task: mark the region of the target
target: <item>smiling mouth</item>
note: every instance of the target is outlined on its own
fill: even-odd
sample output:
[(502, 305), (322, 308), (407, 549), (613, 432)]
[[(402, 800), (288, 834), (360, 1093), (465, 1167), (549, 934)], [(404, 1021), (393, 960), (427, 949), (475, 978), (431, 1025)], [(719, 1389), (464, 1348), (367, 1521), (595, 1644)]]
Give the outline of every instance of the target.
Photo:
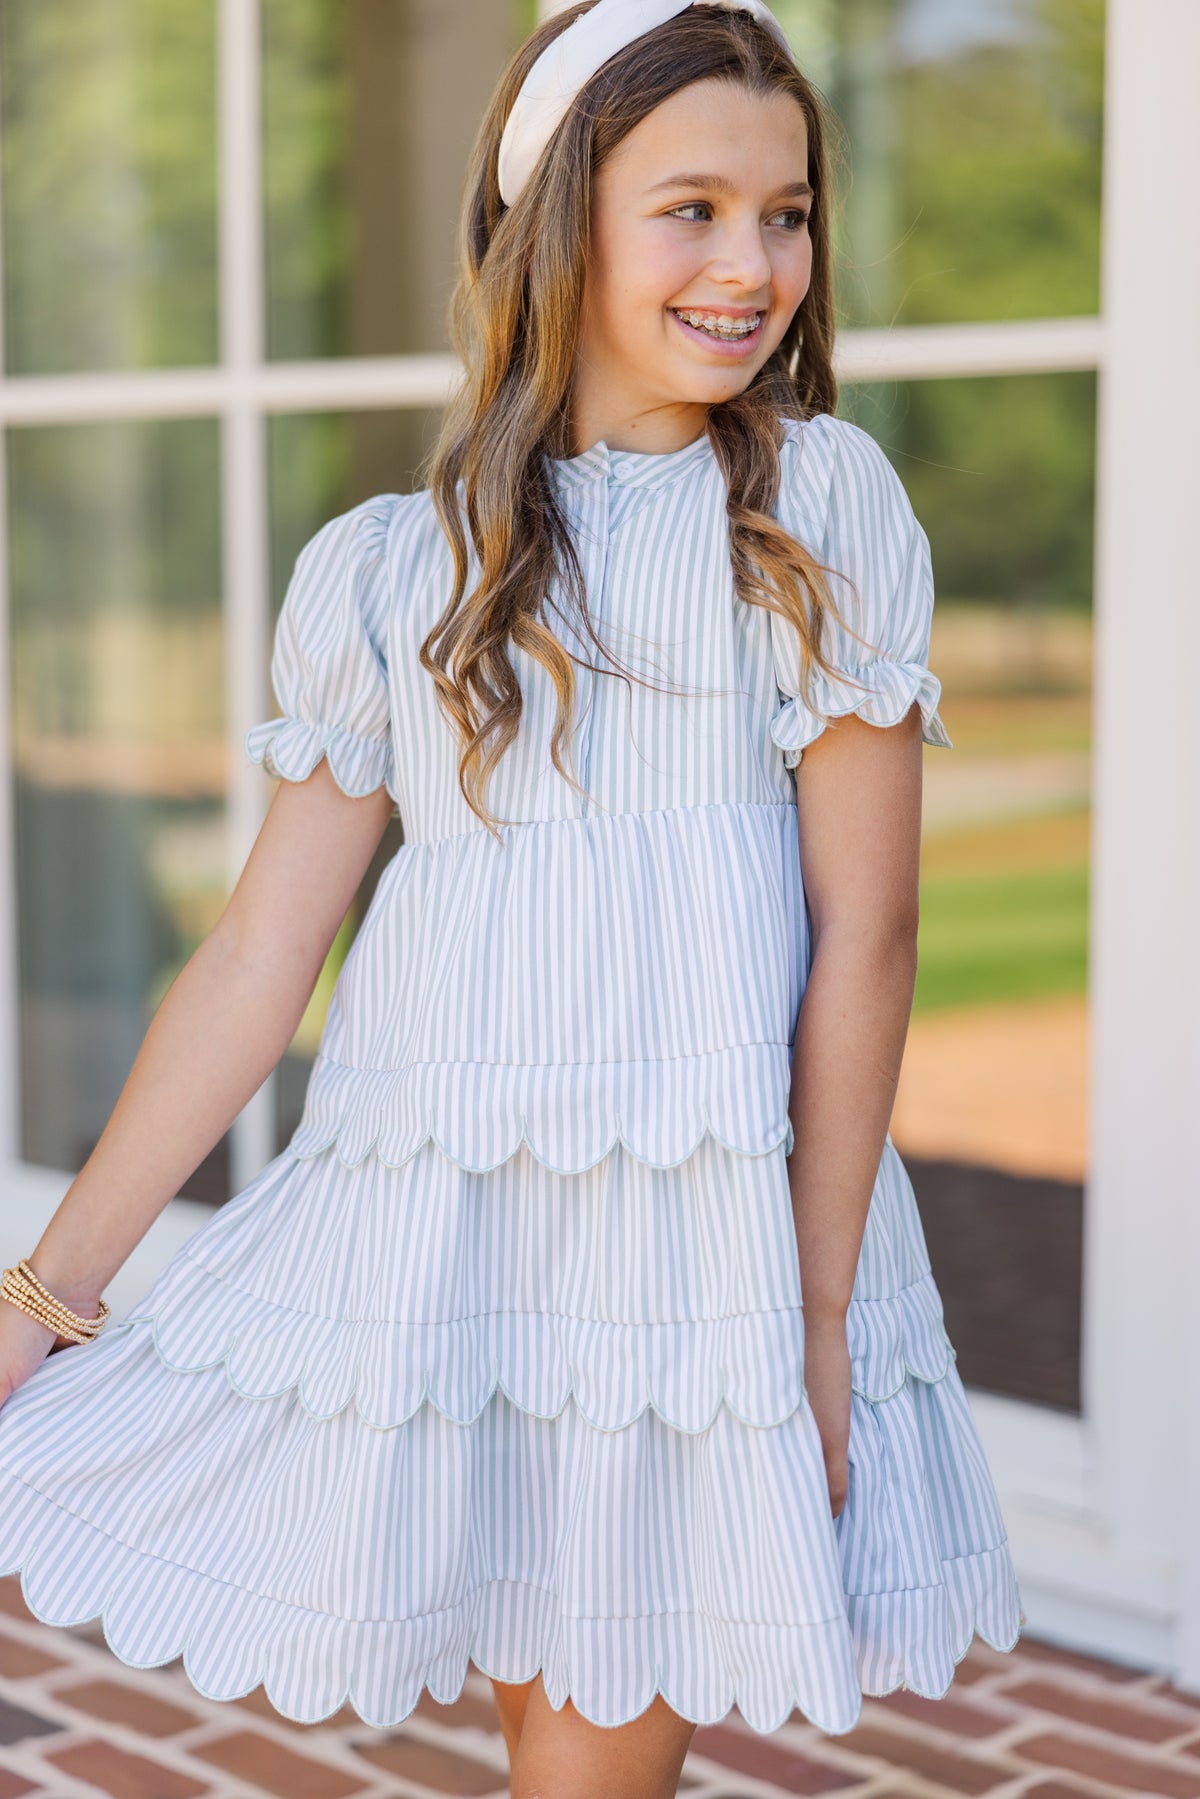
[(765, 314), (761, 312), (742, 317), (688, 308), (669, 308), (687, 327), (721, 342), (733, 343), (742, 342), (754, 336), (759, 329)]

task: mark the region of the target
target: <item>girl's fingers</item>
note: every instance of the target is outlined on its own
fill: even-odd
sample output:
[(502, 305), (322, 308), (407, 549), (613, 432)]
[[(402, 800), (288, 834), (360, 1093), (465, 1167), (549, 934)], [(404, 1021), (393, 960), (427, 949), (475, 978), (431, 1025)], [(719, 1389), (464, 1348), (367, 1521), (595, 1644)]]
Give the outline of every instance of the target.
[(848, 1447), (851, 1409), (852, 1370), (844, 1332), (827, 1333), (811, 1332), (806, 1344), (806, 1389), (820, 1435), (832, 1514), (836, 1519), (844, 1506), (848, 1493)]
[(844, 1507), (848, 1493), (848, 1472), (846, 1459), (844, 1455), (827, 1460), (826, 1469), (833, 1517), (837, 1517)]
[(17, 1308), (6, 1303), (0, 1306), (0, 1407), (30, 1376), (46, 1357), (57, 1341), (66, 1342), (70, 1340), (52, 1337), (49, 1330)]

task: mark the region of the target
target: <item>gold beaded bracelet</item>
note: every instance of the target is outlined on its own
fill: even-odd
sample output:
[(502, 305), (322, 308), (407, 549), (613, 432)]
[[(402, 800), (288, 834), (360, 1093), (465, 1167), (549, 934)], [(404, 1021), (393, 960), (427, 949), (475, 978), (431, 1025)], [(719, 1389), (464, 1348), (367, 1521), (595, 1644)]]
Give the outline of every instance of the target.
[(87, 1318), (71, 1310), (42, 1284), (25, 1259), (14, 1267), (5, 1268), (0, 1282), (0, 1295), (47, 1327), (74, 1343), (92, 1342), (104, 1327), (110, 1315), (110, 1308), (103, 1299), (99, 1300), (100, 1311), (96, 1318)]

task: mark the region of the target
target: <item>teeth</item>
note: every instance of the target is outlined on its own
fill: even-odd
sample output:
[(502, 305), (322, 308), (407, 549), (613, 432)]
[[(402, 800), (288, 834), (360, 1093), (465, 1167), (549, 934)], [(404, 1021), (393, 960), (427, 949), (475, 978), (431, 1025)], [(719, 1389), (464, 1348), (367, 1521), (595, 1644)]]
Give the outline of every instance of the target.
[(694, 311), (685, 309), (677, 309), (679, 316), (690, 325), (721, 337), (736, 339), (747, 336), (757, 328), (760, 315), (739, 318), (729, 315)]

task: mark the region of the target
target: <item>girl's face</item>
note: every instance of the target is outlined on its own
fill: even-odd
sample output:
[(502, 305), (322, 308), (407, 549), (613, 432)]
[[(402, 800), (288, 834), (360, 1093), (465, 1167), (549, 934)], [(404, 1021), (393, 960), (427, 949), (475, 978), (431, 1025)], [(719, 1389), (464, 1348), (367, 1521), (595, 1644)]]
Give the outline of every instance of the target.
[(610, 448), (663, 452), (682, 447), (701, 434), (708, 408), (743, 391), (778, 346), (810, 284), (812, 249), (807, 223), (812, 191), (808, 184), (806, 120), (799, 104), (786, 93), (756, 94), (733, 82), (713, 79), (690, 84), (657, 107), (630, 132), (596, 173), (591, 240), (572, 395), (572, 429), (577, 452), (603, 438)]

